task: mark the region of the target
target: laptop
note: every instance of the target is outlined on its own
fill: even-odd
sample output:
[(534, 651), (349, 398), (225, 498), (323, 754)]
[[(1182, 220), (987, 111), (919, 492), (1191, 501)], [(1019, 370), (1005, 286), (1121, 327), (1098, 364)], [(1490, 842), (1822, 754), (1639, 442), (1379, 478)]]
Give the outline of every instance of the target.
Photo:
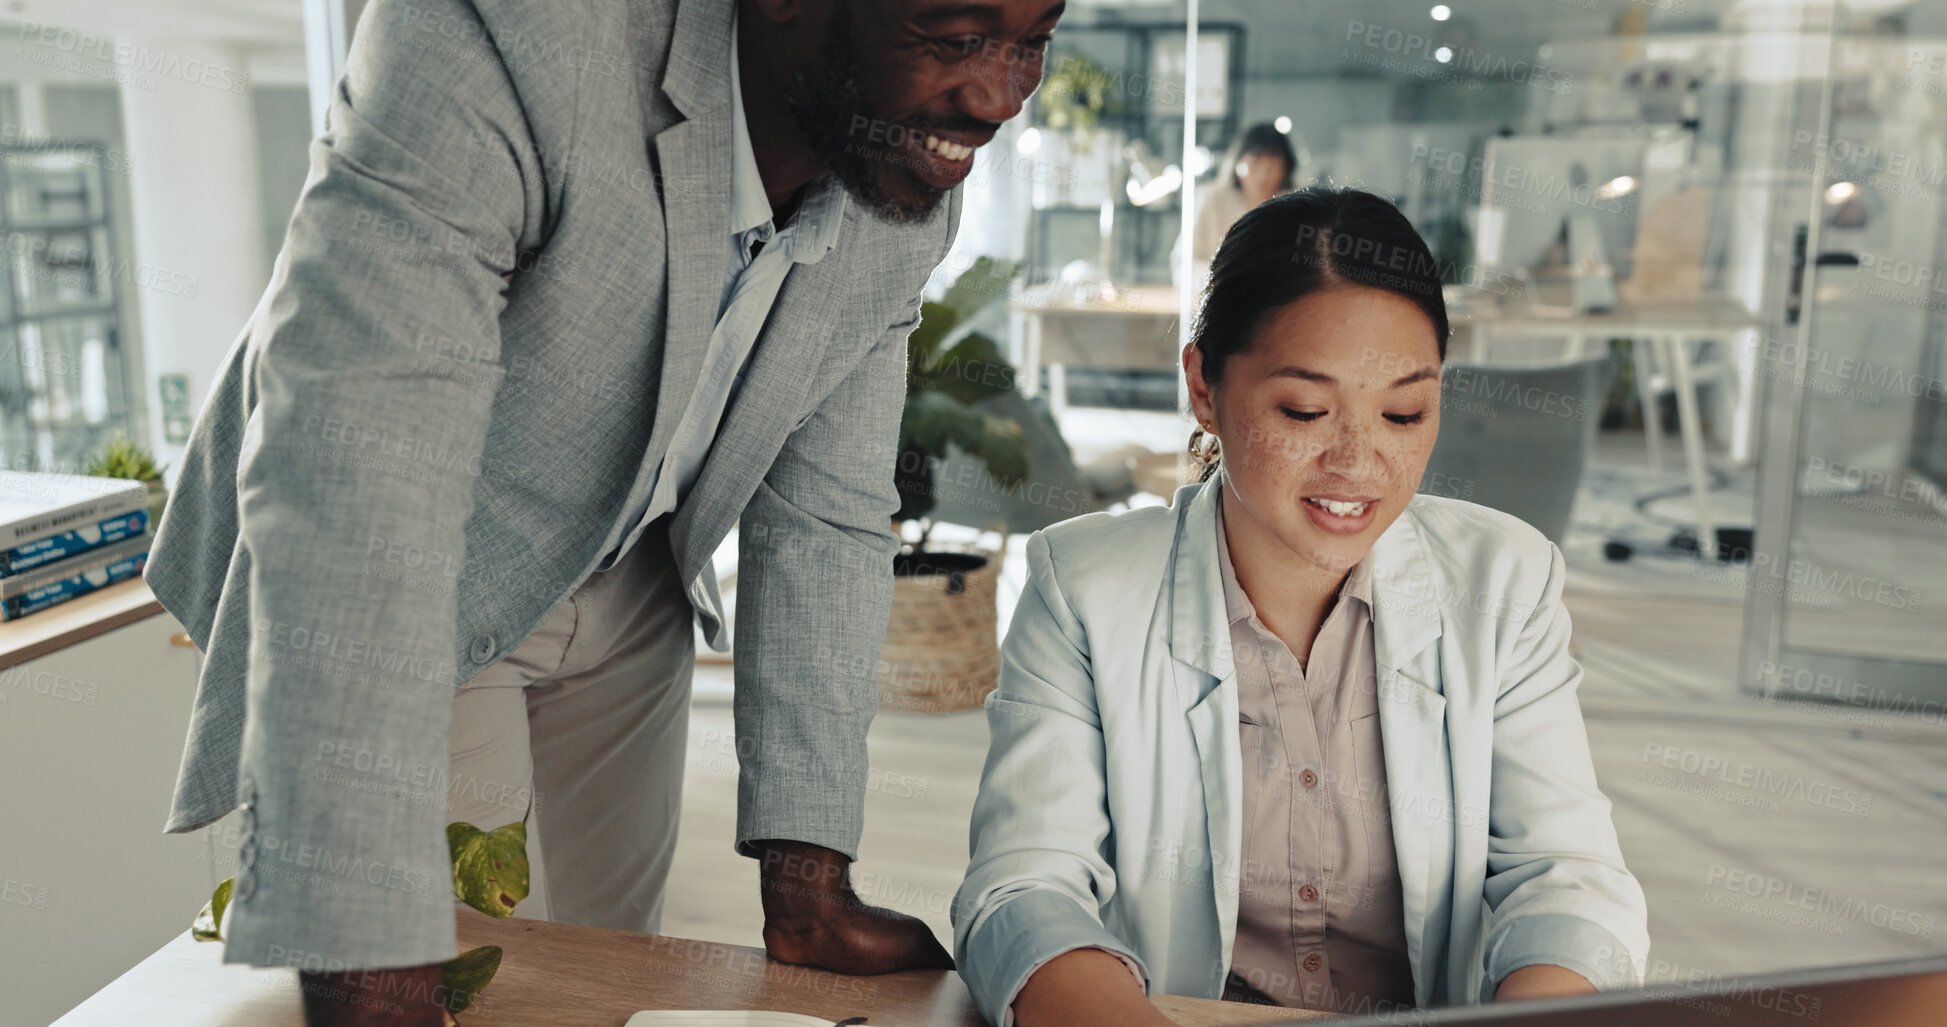
[(1782, 1027), (1788, 1025), (1827, 1027), (1942, 1027), (1947, 1024), (1947, 955), (1918, 959), (1817, 968), (1746, 977), (1721, 977), (1561, 999), (1541, 999), (1395, 1012), (1322, 1021), (1293, 1022), (1292, 1027), (1309, 1027), (1328, 1022), (1334, 1027), (1411, 1027), (1415, 1025), (1504, 1025), (1508, 1027)]

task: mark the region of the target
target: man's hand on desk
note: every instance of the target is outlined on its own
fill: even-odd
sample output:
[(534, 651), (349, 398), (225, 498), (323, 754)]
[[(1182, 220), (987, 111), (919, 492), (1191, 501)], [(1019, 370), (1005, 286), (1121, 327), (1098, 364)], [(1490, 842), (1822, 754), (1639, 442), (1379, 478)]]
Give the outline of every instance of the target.
[(381, 970), (357, 970), (329, 973), (300, 972), (300, 982), (306, 1027), (441, 1027), (453, 1023), (440, 1000), (446, 996), (442, 984), (442, 963)]
[(760, 889), (765, 920), (763, 935), (767, 954), (777, 961), (856, 975), (873, 975), (908, 969), (954, 969), (953, 960), (924, 922), (905, 914), (865, 904), (853, 891), (849, 878), (849, 859), (833, 850), (805, 842), (772, 840), (755, 842), (760, 851)]

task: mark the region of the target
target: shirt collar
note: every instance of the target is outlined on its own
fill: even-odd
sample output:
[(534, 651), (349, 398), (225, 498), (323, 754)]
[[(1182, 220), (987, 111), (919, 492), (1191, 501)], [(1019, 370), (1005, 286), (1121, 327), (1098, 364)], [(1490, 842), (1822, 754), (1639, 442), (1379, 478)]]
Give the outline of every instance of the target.
[[(777, 230), (772, 223), (773, 214), (755, 158), (742, 101), (738, 53), (737, 15), (733, 12), (729, 64), (733, 133), (730, 236), (741, 239), (756, 229), (756, 237), (768, 243)], [(815, 263), (835, 247), (845, 211), (846, 196), (830, 173), (810, 181), (792, 222), (796, 237), (788, 250), (798, 263)], [(743, 241), (747, 253), (748, 238)]]
[[(1221, 500), (1216, 506), (1216, 537), (1228, 622), (1233, 623), (1252, 617), (1255, 612), (1254, 606), (1236, 578), (1228, 547), (1224, 524), (1223, 507)], [(1341, 587), (1340, 596), (1361, 600), (1370, 611), (1372, 605), (1371, 592), (1372, 583), (1370, 567), (1371, 555), (1370, 550), (1351, 570)]]

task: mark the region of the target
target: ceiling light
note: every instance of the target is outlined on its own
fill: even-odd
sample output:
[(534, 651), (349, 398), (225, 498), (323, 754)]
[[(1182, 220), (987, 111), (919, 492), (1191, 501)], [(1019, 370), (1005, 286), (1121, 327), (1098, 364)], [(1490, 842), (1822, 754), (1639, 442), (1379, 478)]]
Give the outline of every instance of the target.
[(1636, 179), (1629, 175), (1622, 175), (1614, 178), (1597, 188), (1597, 196), (1604, 199), (1613, 199), (1627, 194), (1634, 191), (1638, 184)]

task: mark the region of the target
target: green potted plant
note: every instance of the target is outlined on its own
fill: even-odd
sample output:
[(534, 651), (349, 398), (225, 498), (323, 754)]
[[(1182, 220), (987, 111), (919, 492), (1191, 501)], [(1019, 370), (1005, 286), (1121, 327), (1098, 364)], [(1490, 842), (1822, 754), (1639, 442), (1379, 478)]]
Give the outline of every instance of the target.
[(1097, 208), (1105, 201), (1120, 202), (1123, 175), (1119, 173), (1122, 133), (1115, 127), (1124, 111), (1118, 76), (1080, 51), (1064, 51), (1047, 59), (1043, 85), (1036, 92), (1037, 114), (1043, 137), (1036, 159), (1060, 171), (1045, 188), (1037, 181), (1036, 204)]
[[(485, 833), (470, 823), (456, 821), (447, 827), (454, 895), (478, 911), (497, 918), (510, 917), (519, 902), (529, 891), (529, 864), (525, 853), (526, 823), (516, 822)], [(504, 951), (498, 946), (488, 945), (465, 951), (443, 965), (441, 977), (445, 1022), (452, 1027), (459, 1024), (453, 1015), (465, 1010), (497, 973)], [(191, 934), (195, 941), (221, 941), (225, 913), (229, 904), (234, 878), (224, 879), (192, 923)]]
[(168, 497), (163, 477), (166, 466), (157, 467), (152, 453), (129, 440), (118, 431), (116, 435), (83, 469), (83, 475), (138, 480), (146, 484), (149, 495), (147, 507), (149, 530), (153, 531), (161, 516)]
[(1114, 76), (1102, 65), (1077, 51), (1064, 51), (1053, 57), (1036, 96), (1042, 122), (1050, 129), (1070, 136), (1078, 153), (1090, 150), (1095, 132), (1106, 118), (1121, 113), (1116, 96), (1110, 88)]
[(881, 702), (888, 709), (939, 711), (976, 705), (995, 684), (998, 662), (994, 585), (1006, 544), (997, 552), (966, 546), (929, 547), (930, 517), (937, 498), (936, 469), (948, 458), (950, 446), (973, 456), (1003, 491), (1023, 484), (1029, 472), (1029, 444), (1019, 420), (976, 410), (975, 403), (1014, 389), (1016, 372), (988, 334), (957, 330), (989, 303), (1004, 295), (1019, 266), (982, 257), (956, 280), (939, 302), (924, 302), (921, 322), (908, 337), (908, 384), (895, 476), (901, 502), (892, 527), (904, 538), (909, 523), (917, 526), (917, 540), (895, 555), (895, 600), (880, 663)]

